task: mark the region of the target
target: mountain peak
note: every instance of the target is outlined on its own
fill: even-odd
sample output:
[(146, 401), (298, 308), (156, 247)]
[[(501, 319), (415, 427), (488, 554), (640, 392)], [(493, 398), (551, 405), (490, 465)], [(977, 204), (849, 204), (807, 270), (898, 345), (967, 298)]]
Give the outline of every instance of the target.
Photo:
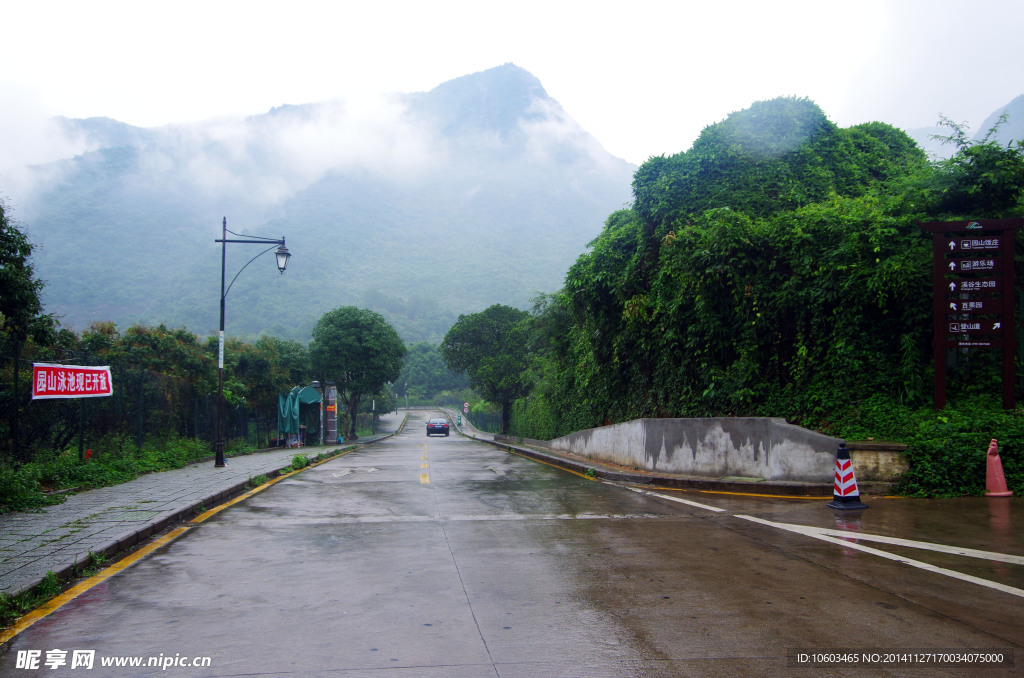
[(525, 94), (542, 98), (546, 98), (547, 94), (538, 78), (528, 71), (509, 61), (502, 65), (474, 73), (461, 76), (441, 84), (432, 91), (446, 91), (450, 92), (468, 89), (518, 95)]
[[(1008, 143), (1012, 140), (1024, 139), (1024, 95), (1020, 95), (1007, 104), (991, 114), (980, 126), (974, 137), (975, 141), (981, 141), (995, 128), (991, 140), (1004, 144)], [(1004, 113), (1007, 117), (1004, 124), (1000, 124), (1000, 118)]]
[(496, 132), (503, 137), (516, 131), (520, 120), (539, 116), (536, 111), (531, 110), (535, 101), (550, 99), (539, 80), (528, 71), (510, 62), (487, 70), (459, 77), (441, 84), (429, 92), (409, 95), (409, 106), (425, 117), (432, 120), (447, 134), (465, 132)]

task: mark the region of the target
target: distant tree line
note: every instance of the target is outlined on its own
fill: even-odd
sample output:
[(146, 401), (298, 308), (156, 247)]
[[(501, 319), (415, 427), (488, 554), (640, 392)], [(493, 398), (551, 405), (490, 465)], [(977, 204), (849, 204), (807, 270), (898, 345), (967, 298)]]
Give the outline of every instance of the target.
[(437, 344), (426, 342), (416, 342), (408, 346), (408, 351), (401, 372), (395, 382), (395, 389), (401, 404), (405, 405), (405, 398), (412, 405), (452, 403), (462, 400), (469, 387), (469, 378), (464, 374), (449, 369), (445, 363)]

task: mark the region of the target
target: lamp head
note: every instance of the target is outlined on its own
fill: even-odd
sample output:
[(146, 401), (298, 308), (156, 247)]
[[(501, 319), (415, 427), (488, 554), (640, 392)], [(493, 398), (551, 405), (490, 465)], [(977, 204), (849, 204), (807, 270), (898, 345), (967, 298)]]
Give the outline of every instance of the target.
[(284, 238), (282, 238), (282, 243), (276, 251), (275, 254), (278, 268), (281, 274), (285, 272), (289, 259), (291, 255), (284, 243)]

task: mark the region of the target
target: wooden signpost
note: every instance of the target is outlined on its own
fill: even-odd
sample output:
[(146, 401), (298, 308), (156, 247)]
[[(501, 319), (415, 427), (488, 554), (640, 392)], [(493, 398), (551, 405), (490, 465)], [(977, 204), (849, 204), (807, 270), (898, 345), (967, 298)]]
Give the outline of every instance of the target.
[(933, 234), (934, 346), (934, 397), (936, 409), (942, 409), (946, 403), (947, 349), (1001, 348), (1003, 361), (1003, 409), (1013, 409), (1015, 402), (1015, 364), (1016, 338), (1014, 270), (1014, 231), (1024, 225), (1024, 218), (920, 223), (921, 227)]

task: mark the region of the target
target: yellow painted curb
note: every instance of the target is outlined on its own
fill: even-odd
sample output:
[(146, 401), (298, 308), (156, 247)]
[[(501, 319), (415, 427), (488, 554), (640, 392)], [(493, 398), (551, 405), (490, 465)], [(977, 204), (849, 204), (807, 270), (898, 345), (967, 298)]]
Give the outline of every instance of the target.
[(43, 619), (77, 597), (86, 592), (93, 587), (125, 569), (158, 548), (174, 540), (192, 528), (185, 526), (174, 529), (168, 533), (137, 550), (110, 566), (76, 585), (20, 618), (11, 628), (0, 632), (0, 644), (5, 643), (35, 623)]

